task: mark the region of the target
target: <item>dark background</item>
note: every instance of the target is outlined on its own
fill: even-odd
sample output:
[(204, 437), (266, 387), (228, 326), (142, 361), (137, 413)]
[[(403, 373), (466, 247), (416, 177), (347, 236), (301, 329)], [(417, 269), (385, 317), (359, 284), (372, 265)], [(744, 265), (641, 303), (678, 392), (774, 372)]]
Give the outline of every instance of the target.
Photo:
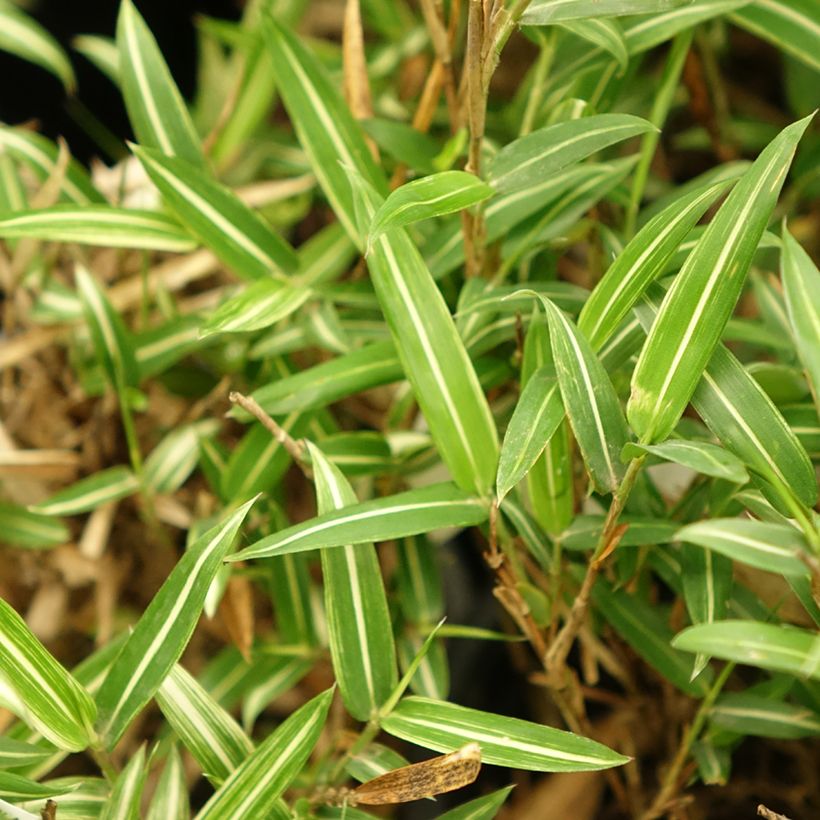
[[(4, 80), (0, 103), (0, 122), (13, 125), (32, 120), (38, 121), (40, 131), (51, 138), (61, 135), (66, 138), (74, 155), (83, 161), (101, 152), (78, 121), (78, 112), (87, 109), (118, 137), (132, 137), (119, 92), (110, 81), (83, 56), (71, 48), (71, 39), (78, 34), (95, 34), (114, 37), (119, 0), (39, 0), (25, 10), (43, 25), (63, 45), (73, 65), (78, 81), (77, 100), (69, 100), (59, 81), (45, 70), (4, 52), (0, 52), (0, 75)], [(239, 19), (242, 0), (136, 0), (137, 7), (151, 29), (178, 85), (187, 100), (192, 95), (195, 81), (196, 48), (195, 15), (203, 14), (225, 19)]]

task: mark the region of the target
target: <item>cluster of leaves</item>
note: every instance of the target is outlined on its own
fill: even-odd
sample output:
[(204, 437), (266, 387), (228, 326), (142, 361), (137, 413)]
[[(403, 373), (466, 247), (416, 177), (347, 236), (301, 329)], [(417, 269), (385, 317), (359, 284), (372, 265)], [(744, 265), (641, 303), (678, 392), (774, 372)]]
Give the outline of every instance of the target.
[[(149, 542), (181, 518), (161, 503), (196, 483), (200, 499), (183, 510), (186, 550), (135, 624), (67, 672), (8, 603), (0, 599), (0, 703), (20, 718), (0, 739), (0, 806), (12, 817), (29, 817), (54, 797), (60, 817), (138, 817), (145, 779), (161, 768), (148, 812), (151, 818), (188, 817), (189, 801), (180, 745), (213, 787), (200, 818), (369, 816), (358, 808), (323, 806), (330, 789), (403, 767), (405, 758), (375, 740), (380, 732), (443, 753), (477, 741), (484, 762), (540, 773), (621, 767), (632, 747), (598, 743), (569, 654), (578, 636), (619, 687), (634, 692), (636, 673), (605, 646), (617, 640), (630, 647), (645, 669), (693, 701), (694, 714), (656, 796), (638, 809), (655, 818), (676, 798), (690, 758), (704, 783), (727, 782), (733, 750), (749, 735), (796, 739), (820, 733), (820, 560), (815, 463), (820, 457), (820, 274), (799, 241), (805, 202), (816, 192), (820, 140), (807, 111), (820, 69), (820, 10), (813, 0), (539, 0), (502, 4), (422, 2), (419, 16), (400, 0), (364, 3), (364, 23), (374, 40), (365, 56), (358, 2), (346, 3), (343, 49), (295, 35), (305, 3), (250, 2), (240, 23), (202, 19), (202, 84), (193, 110), (186, 107), (150, 31), (130, 0), (122, 0), (115, 41), (85, 36), (76, 47), (120, 86), (136, 138), (114, 194), (105, 194), (64, 148), (23, 127), (0, 127), (0, 227), (9, 307), (0, 361), (16, 369), (46, 344), (64, 347), (84, 397), (116, 397), (129, 463), (108, 465), (35, 504), (17, 497), (0, 505), (3, 538), (17, 548), (47, 550), (70, 539), (69, 519), (111, 513), (118, 501), (134, 498)], [(477, 526), (487, 541), (487, 564), (512, 631), (530, 642), (532, 663), (570, 731), (448, 703), (447, 638), (497, 638), (465, 625), (440, 625), (445, 612), (436, 530)], [(734, 144), (757, 159), (729, 161), (676, 188), (651, 172), (660, 132), (677, 103), (687, 54), (712, 63), (728, 32), (741, 28), (782, 50), (796, 122), (777, 129), (724, 115), (684, 136), (694, 145)], [(226, 648), (195, 678), (178, 663), (203, 613), (213, 616), (235, 579), (251, 579), (271, 598), (275, 625), (240, 652)], [(347, 747), (332, 735), (319, 747), (334, 690), (315, 694), (264, 737), (253, 736), (255, 719), (278, 697), (294, 689), (329, 655), (344, 710), (363, 725)], [(35, 22), (5, 1), (0, 7), (0, 44), (73, 83), (70, 61)], [(510, 102), (487, 110), (490, 82), (508, 38), (521, 26), (536, 56)], [(201, 408), (157, 439), (145, 427), (155, 384)], [(395, 89), (399, 65), (433, 49), (417, 117)], [(287, 502), (295, 462), (315, 488), (316, 516), (295, 524)], [(123, 734), (153, 701), (165, 720), (148, 753)], [(48, 777), (68, 753), (91, 752), (103, 776)], [(504, 788), (450, 811), (448, 818), (494, 817), (510, 791)], [(99, 248), (124, 248), (113, 285), (98, 270)], [(752, 318), (733, 315), (749, 280), (759, 311)], [(395, 568), (385, 576), (374, 542), (394, 542)], [(785, 596), (800, 602), (802, 626), (785, 622), (779, 611)], [(240, 391), (230, 420), (213, 411), (230, 386)], [(774, 583), (780, 600), (763, 594), (753, 575), (737, 567), (752, 568)], [(135, 177), (149, 207), (133, 208), (125, 190)], [(277, 99), (288, 113), (286, 127), (268, 121)], [(453, 65), (464, 54), (460, 88)]]

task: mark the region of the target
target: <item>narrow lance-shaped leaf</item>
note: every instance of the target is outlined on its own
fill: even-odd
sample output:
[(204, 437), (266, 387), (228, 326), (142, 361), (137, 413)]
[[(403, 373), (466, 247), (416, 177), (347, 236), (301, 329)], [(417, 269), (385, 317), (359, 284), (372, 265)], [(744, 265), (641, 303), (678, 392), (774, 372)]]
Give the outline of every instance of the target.
[(816, 405), (820, 408), (820, 272), (807, 253), (784, 227), (782, 239), (783, 243), (782, 260), (782, 277), (789, 317), (792, 326), (798, 353), (810, 380)]
[(296, 711), (269, 736), (258, 747), (228, 779), (206, 804), (197, 816), (197, 820), (231, 820), (242, 817), (265, 817), (282, 793), (299, 773), (310, 755), (324, 726), (333, 693), (331, 689), (314, 698)]
[(87, 205), (80, 207), (69, 205), (58, 205), (50, 208), (20, 212), (0, 221), (0, 236), (7, 238), (29, 237), (56, 242), (87, 244), (105, 247), (119, 247), (183, 253), (193, 251), (198, 243), (174, 220), (160, 213), (141, 210)]
[(13, 3), (3, 2), (0, 6), (0, 49), (40, 66), (50, 72), (62, 82), (66, 91), (73, 92), (76, 84), (75, 76), (69, 59), (57, 41), (34, 19)]
[(204, 163), (201, 145), (187, 109), (165, 61), (151, 32), (131, 0), (122, 0), (117, 23), (117, 45), (120, 56), (119, 66), (122, 90), (130, 121), (141, 144), (160, 149), (165, 155), (176, 155), (200, 165)]
[(774, 45), (777, 49), (793, 55), (816, 71), (820, 71), (820, 10), (814, 0), (758, 0), (758, 2), (748, 3), (730, 15), (731, 21)]
[(43, 746), (6, 737), (0, 737), (0, 769), (23, 767), (32, 765), (46, 759), (52, 755), (54, 750)]
[(569, 165), (618, 142), (654, 129), (652, 124), (635, 116), (623, 114), (601, 114), (585, 118), (558, 123), (539, 130), (513, 141), (500, 150), (493, 159), (488, 168), (488, 183), (498, 191), (508, 192), (531, 186), (533, 179), (544, 179)]
[(809, 548), (799, 531), (792, 526), (745, 519), (711, 519), (687, 525), (677, 532), (675, 538), (722, 554), (736, 561), (764, 570), (792, 576), (809, 576), (808, 564), (800, 558), (809, 554)]
[(601, 492), (615, 492), (624, 474), (624, 467), (620, 460), (620, 453), (628, 438), (628, 430), (619, 401), (608, 375), (583, 336), (568, 318), (548, 299), (539, 297), (545, 308), (550, 331), (550, 341), (564, 405), (592, 481)]
[(76, 282), (97, 357), (104, 368), (115, 390), (119, 390), (126, 386), (137, 386), (139, 378), (139, 372), (134, 355), (134, 346), (127, 330), (120, 316), (113, 308), (108, 299), (89, 271), (79, 263), (75, 269)]
[(253, 283), (236, 295), (230, 298), (216, 309), (201, 328), (200, 335), (205, 336), (216, 333), (246, 332), (261, 329), (274, 324), (295, 312), (312, 296), (310, 288), (292, 286), (274, 279), (262, 279)]
[(3, 541), (7, 543), (18, 547), (36, 549), (52, 547), (68, 541), (70, 537), (69, 530), (62, 521), (52, 519), (42, 512), (29, 510), (14, 504), (0, 501), (0, 530), (3, 534)]
[(508, 786), (477, 798), (439, 815), (439, 820), (492, 820), (506, 800), (514, 786)]
[(185, 648), (201, 612), (209, 586), (220, 568), (238, 530), (255, 499), (251, 499), (227, 518), (223, 523), (207, 532), (186, 551), (146, 609), (107, 675), (97, 696), (101, 733), (108, 747), (113, 747), (130, 722), (152, 697)]
[[(817, 497), (817, 483), (812, 465), (804, 449), (777, 409), (759, 385), (731, 352), (720, 343), (714, 352), (699, 384), (692, 397), (692, 405), (709, 428), (727, 448), (741, 459), (747, 466), (783, 492), (793, 492), (806, 506), (813, 506)], [(650, 326), (657, 311), (654, 293), (636, 309), (636, 313), (646, 331)]]
[[(364, 543), (356, 545), (345, 545), (338, 549), (321, 551), (329, 645), (336, 678), (347, 709), (354, 718), (364, 721), (369, 720), (390, 695), (397, 682), (397, 665), (391, 620), (378, 559), (373, 543)], [(356, 495), (338, 468), (331, 464), (318, 447), (308, 443), (316, 487), (318, 515), (343, 509), (358, 502)]]
[(180, 158), (164, 156), (157, 151), (133, 145), (133, 151), (173, 212), (190, 231), (240, 277), (253, 279), (293, 273), (298, 269), (298, 258), (293, 249), (266, 224), (262, 218), (246, 205), (229, 189), (219, 183), (204, 170)]
[[(723, 618), (726, 612), (728, 599), (731, 592), (733, 567), (731, 560), (723, 555), (688, 544), (683, 544), (681, 552), (681, 560), (684, 598), (689, 616), (693, 623), (712, 623)], [(708, 654), (698, 653), (692, 673), (693, 678), (700, 674), (709, 662)]]
[(147, 820), (166, 820), (172, 817), (176, 820), (188, 820), (190, 813), (187, 784), (182, 760), (176, 746), (171, 746), (153, 796), (147, 816)]
[(355, 121), (340, 95), (336, 84), (332, 82), (316, 59), (293, 33), (267, 17), (263, 22), (263, 31), (281, 94), (300, 143), (309, 156), (314, 173), (341, 223), (359, 247), (363, 247), (365, 232), (356, 225), (353, 194), (347, 172), (341, 163), (354, 168), (383, 195), (387, 195), (387, 184), (383, 174), (374, 161), (365, 141), (359, 124)]
[(738, 692), (724, 695), (719, 698), (710, 712), (710, 721), (715, 726), (743, 735), (789, 739), (795, 739), (820, 734), (820, 716), (810, 708), (802, 705), (798, 706), (751, 692)]
[(657, 445), (646, 445), (635, 443), (629, 443), (625, 446), (622, 456), (624, 460), (646, 454), (687, 467), (703, 474), (740, 484), (747, 483), (749, 477), (740, 459), (721, 447), (706, 442), (672, 439)]
[(470, 526), (483, 522), (488, 517), (488, 509), (485, 501), (448, 483), (443, 483), (349, 506), (317, 517), (264, 538), (228, 558), (229, 562), (316, 549), (394, 539), (449, 526)]
[(140, 803), (146, 775), (145, 764), (145, 747), (143, 744), (114, 781), (112, 791), (100, 815), (100, 820), (140, 820)]
[(554, 367), (547, 365), (535, 372), (529, 379), (521, 394), (507, 429), (501, 449), (497, 479), (497, 492), (500, 501), (528, 473), (565, 417), (565, 413)]
[[(324, 406), (345, 397), (379, 385), (398, 381), (404, 376), (393, 341), (365, 345), (358, 349), (261, 387), (252, 394), (254, 399), (269, 413), (276, 415), (298, 410), (306, 410)], [(243, 418), (242, 412), (232, 411), (234, 415)]]
[(253, 750), (253, 744), (231, 715), (182, 667), (177, 664), (171, 670), (162, 683), (156, 694), (157, 701), (170, 726), (195, 759), (210, 782), (218, 787), (236, 769)]
[(604, 769), (624, 764), (628, 759), (597, 742), (565, 731), (527, 721), (489, 713), (446, 702), (411, 695), (403, 699), (382, 722), (383, 729), (394, 736), (440, 752), (450, 752), (473, 740), (480, 745), (482, 762), (531, 771), (584, 771)]
[(807, 117), (783, 130), (764, 150), (732, 191), (688, 258), (664, 301), (641, 354), (632, 378), (632, 391), (627, 410), (630, 423), (644, 442), (653, 442), (666, 438), (679, 420), (717, 344), (739, 296), (749, 266), (775, 204), (796, 147), (811, 118)]
[(804, 678), (820, 680), (820, 635), (791, 626), (770, 624), (741, 620), (730, 620), (709, 624), (702, 624), (685, 629), (674, 638), (673, 644), (676, 648), (691, 652), (701, 652), (720, 658), (765, 669), (784, 672)]
[(79, 481), (31, 508), (35, 512), (50, 516), (65, 515), (74, 515), (92, 510), (104, 504), (123, 498), (137, 491), (139, 483), (136, 477), (128, 467), (120, 465), (103, 470)]
[(691, 0), (535, 0), (526, 9), (521, 19), (521, 25), (548, 25), (562, 20), (593, 19), (598, 17), (652, 14), (666, 11), (691, 2)]
[[(483, 493), (488, 491), (495, 477), (498, 457), (497, 431), (471, 361), (458, 334), (443, 297), (434, 282), (418, 250), (404, 230), (382, 234), (375, 242), (367, 259), (371, 278), (406, 373), (442, 458), (461, 487)], [(352, 176), (362, 224), (369, 222), (380, 203), (379, 195), (353, 170)]]
[(0, 673), (13, 690), (25, 708), (24, 720), (38, 730), (47, 739), (63, 750), (80, 751), (89, 746), (94, 737), (92, 726), (96, 713), (96, 708), (89, 694), (73, 677), (44, 647), (13, 608), (0, 598)]
[(707, 187), (695, 190), (670, 204), (663, 211), (648, 222), (626, 246), (595, 287), (581, 310), (578, 321), (578, 328), (588, 338), (591, 348), (597, 351), (618, 327), (648, 285), (663, 272), (668, 260), (715, 199), (729, 186), (730, 181), (722, 180)]
[(623, 33), (618, 23), (608, 18), (590, 17), (586, 19), (580, 19), (558, 23), (560, 27), (600, 47), (613, 56), (618, 63), (620, 72), (625, 71), (628, 61), (628, 52)]
[(395, 190), (387, 197), (374, 215), (368, 234), (368, 247), (385, 230), (403, 227), (417, 221), (458, 211), (483, 201), (494, 193), (494, 189), (473, 174), (462, 171), (446, 171), (406, 183)]
[[(60, 150), (54, 143), (41, 135), (26, 129), (0, 126), (0, 147), (30, 168), (39, 181), (43, 182), (55, 173)], [(60, 190), (61, 197), (81, 205), (93, 203), (107, 204), (103, 195), (94, 187), (87, 172), (79, 162), (71, 157), (61, 183)]]

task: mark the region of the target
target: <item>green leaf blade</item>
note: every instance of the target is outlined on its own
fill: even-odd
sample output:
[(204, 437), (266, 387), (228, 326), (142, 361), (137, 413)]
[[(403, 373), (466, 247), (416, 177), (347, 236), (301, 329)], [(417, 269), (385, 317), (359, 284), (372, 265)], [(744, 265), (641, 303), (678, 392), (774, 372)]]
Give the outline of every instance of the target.
[(163, 155), (150, 148), (132, 146), (133, 151), (169, 206), (184, 225), (241, 278), (254, 279), (295, 273), (299, 264), (298, 257), (291, 247), (270, 228), (259, 215), (241, 201), (231, 190), (219, 183), (206, 172), (183, 159)]
[(204, 162), (201, 145), (187, 109), (153, 35), (131, 0), (122, 0), (117, 23), (117, 40), (121, 86), (131, 124), (138, 139), (143, 145), (158, 149), (167, 155), (175, 155), (201, 166)]
[(113, 747), (129, 723), (151, 698), (182, 653), (193, 631), (204, 604), (207, 592), (245, 516), (256, 499), (251, 499), (220, 524), (207, 532), (188, 549), (172, 571), (135, 626), (124, 647), (109, 671), (96, 698), (100, 714), (100, 732), (109, 748)]
[(729, 620), (708, 624), (702, 624), (685, 629), (674, 638), (672, 645), (678, 649), (690, 652), (701, 652), (727, 660), (771, 670), (784, 672), (808, 679), (820, 680), (820, 635), (795, 627), (738, 620)]
[(417, 696), (411, 696), (403, 699), (392, 713), (383, 719), (382, 726), (389, 734), (441, 752), (450, 752), (470, 741), (479, 743), (483, 762), (531, 771), (586, 771), (610, 768), (628, 762), (627, 758), (596, 742), (571, 733), (523, 720), (487, 713), (450, 703)]
[(275, 804), (280, 795), (301, 770), (311, 753), (323, 729), (334, 690), (329, 690), (317, 696), (293, 713), (267, 738), (258, 747), (228, 779), (206, 804), (197, 816), (197, 820), (232, 820), (239, 817), (266, 816)]
[(3, 676), (26, 709), (25, 719), (48, 740), (60, 748), (70, 751), (80, 751), (88, 747), (94, 738), (92, 726), (96, 713), (96, 708), (89, 694), (69, 672), (65, 670), (32, 633), (17, 612), (0, 598), (0, 668)]
[(375, 213), (368, 233), (368, 246), (372, 244), (383, 231), (407, 226), (417, 221), (455, 212), (476, 204), (492, 196), (495, 190), (473, 174), (462, 171), (445, 171), (406, 183), (395, 190), (389, 195)]
[(324, 548), (394, 539), (449, 526), (470, 526), (486, 520), (488, 513), (487, 505), (483, 500), (448, 483), (443, 483), (366, 502), (331, 512), (271, 535), (228, 557), (229, 561), (244, 560)]
[[(389, 610), (377, 554), (371, 542), (321, 551), (329, 643), (333, 665), (341, 695), (350, 714), (358, 720), (368, 721), (389, 697), (397, 683), (397, 661)], [(317, 495), (317, 507), (319, 515), (341, 509), (357, 503), (356, 495), (338, 468), (331, 464), (318, 448), (309, 444)]]
[(643, 442), (652, 443), (667, 437), (684, 411), (733, 311), (754, 253), (773, 209), (798, 142), (810, 121), (809, 117), (787, 127), (767, 147), (735, 187), (687, 260), (664, 301), (641, 354), (632, 378), (632, 393), (626, 409), (630, 423)]
[(534, 132), (510, 143), (500, 150), (488, 167), (487, 182), (499, 192), (511, 192), (531, 186), (533, 179), (544, 179), (592, 154), (618, 142), (654, 129), (650, 123), (632, 115), (618, 114), (603, 114), (590, 117), (559, 123)]

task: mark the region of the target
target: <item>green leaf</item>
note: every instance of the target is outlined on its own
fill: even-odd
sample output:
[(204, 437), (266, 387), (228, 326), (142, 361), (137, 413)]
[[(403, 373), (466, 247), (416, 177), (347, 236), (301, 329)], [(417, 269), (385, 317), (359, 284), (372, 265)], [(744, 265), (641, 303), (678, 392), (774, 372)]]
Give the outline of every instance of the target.
[(178, 156), (201, 166), (204, 162), (201, 145), (184, 102), (153, 36), (131, 0), (122, 0), (117, 23), (117, 42), (122, 91), (131, 124), (139, 142), (145, 146), (158, 149), (166, 155)]
[(294, 273), (298, 267), (298, 258), (293, 250), (259, 215), (246, 205), (229, 189), (222, 185), (200, 168), (182, 159), (165, 156), (154, 150), (138, 146), (131, 146), (133, 151), (175, 215), (191, 232), (238, 276), (251, 279)]
[[(436, 286), (418, 250), (404, 230), (397, 230), (381, 235), (375, 242), (368, 257), (368, 265), (375, 290), (398, 351), (405, 372), (442, 458), (459, 486), (483, 494), (488, 491), (495, 477), (498, 459), (497, 431), (487, 401), (442, 295)], [(380, 203), (379, 195), (359, 176), (353, 172), (353, 182), (363, 221), (369, 222)]]
[(77, 289), (83, 306), (83, 310), (91, 335), (96, 357), (103, 366), (115, 390), (119, 392), (126, 386), (135, 387), (139, 380), (139, 373), (135, 358), (133, 341), (120, 316), (114, 309), (106, 295), (89, 270), (77, 263), (75, 270)]
[(0, 769), (13, 768), (35, 764), (52, 756), (54, 752), (54, 748), (48, 748), (30, 743), (0, 736)]
[(660, 13), (689, 3), (691, 0), (534, 0), (526, 9), (521, 19), (521, 25), (549, 25), (559, 21), (602, 17)]
[[(253, 398), (270, 414), (281, 414), (297, 410), (306, 410), (325, 406), (340, 399), (379, 385), (400, 380), (404, 375), (393, 342), (377, 342), (273, 382), (254, 391)], [(239, 418), (243, 418), (242, 412), (235, 412)]]
[(121, 83), (121, 75), (119, 65), (119, 51), (114, 40), (109, 37), (87, 34), (81, 34), (74, 37), (71, 42), (72, 47), (90, 61), (118, 87)]
[(660, 459), (682, 465), (703, 474), (742, 485), (748, 481), (749, 477), (741, 461), (735, 456), (721, 447), (701, 441), (674, 439), (655, 445), (649, 445), (634, 443), (627, 443), (621, 456), (625, 461), (645, 453), (650, 454)]
[(507, 494), (531, 469), (564, 418), (565, 414), (554, 366), (546, 365), (535, 372), (528, 380), (522, 392), (506, 432), (501, 449), (497, 479), (497, 492), (499, 500), (503, 500)]
[(498, 191), (509, 192), (530, 187), (533, 179), (544, 179), (592, 154), (618, 142), (654, 129), (650, 123), (635, 116), (623, 114), (602, 114), (576, 120), (571, 120), (546, 127), (513, 141), (502, 148), (494, 157), (488, 168), (488, 182)]
[(5, 219), (0, 219), (0, 236), (7, 238), (29, 237), (55, 242), (87, 244), (103, 247), (120, 247), (184, 253), (194, 250), (198, 243), (173, 220), (157, 212), (88, 205), (81, 207), (70, 205), (59, 205), (50, 208), (19, 212)]
[(333, 690), (328, 690), (314, 698), (292, 714), (237, 768), (197, 815), (197, 820), (231, 820), (242, 817), (265, 817), (281, 794), (299, 773), (309, 757), (323, 728), (331, 702)]
[(316, 549), (394, 539), (449, 526), (470, 526), (483, 522), (488, 516), (487, 505), (483, 500), (448, 483), (443, 483), (361, 503), (322, 515), (264, 538), (228, 558), (229, 562)]
[(384, 201), (373, 216), (368, 235), (368, 247), (372, 245), (382, 232), (406, 226), (417, 221), (456, 212), (482, 201), (493, 195), (494, 189), (471, 173), (460, 171), (446, 171), (409, 182), (394, 190)]
[(214, 419), (206, 419), (192, 424), (180, 424), (169, 432), (152, 451), (145, 460), (143, 476), (144, 485), (156, 493), (172, 493), (179, 489), (193, 471), (199, 459), (199, 441), (215, 434), (219, 428), (219, 422)]
[(664, 678), (684, 692), (694, 697), (703, 697), (708, 689), (708, 675), (702, 674), (693, 680), (693, 665), (691, 660), (671, 643), (673, 635), (658, 608), (649, 604), (636, 595), (631, 595), (622, 589), (613, 590), (600, 578), (592, 593), (595, 606), (606, 620), (637, 653)]
[[(336, 679), (347, 710), (357, 720), (366, 721), (373, 717), (395, 688), (397, 681), (397, 664), (391, 621), (378, 558), (372, 543), (359, 543), (321, 552), (329, 646)], [(309, 442), (308, 446), (316, 484), (317, 508), (319, 516), (356, 505), (358, 500), (353, 490), (338, 468), (331, 464), (317, 447)]]
[[(627, 528), (619, 542), (619, 548), (669, 543), (675, 540), (678, 529), (677, 523), (669, 520), (628, 514), (622, 514), (619, 519), (619, 523), (626, 524)], [(561, 544), (564, 549), (575, 551), (594, 549), (600, 537), (605, 519), (604, 515), (578, 515), (561, 535)]]
[(820, 680), (820, 635), (791, 626), (768, 624), (742, 620), (730, 620), (709, 624), (696, 625), (685, 629), (674, 638), (673, 646), (683, 651), (704, 653), (714, 657), (775, 671), (782, 671), (803, 678)]
[[(684, 598), (689, 616), (693, 623), (711, 623), (724, 617), (732, 586), (733, 566), (731, 560), (723, 555), (688, 544), (683, 544), (681, 552), (681, 562)], [(705, 655), (697, 655), (692, 675), (694, 678), (701, 673), (708, 663), (709, 658)]]
[(806, 252), (784, 227), (782, 239), (783, 247), (781, 262), (781, 272), (789, 319), (792, 327), (798, 353), (811, 383), (816, 405), (820, 408), (820, 272)]
[(439, 820), (492, 820), (496, 815), (515, 786), (511, 785), (477, 798), (439, 815)]
[(645, 443), (667, 438), (685, 409), (733, 311), (755, 251), (773, 209), (798, 142), (810, 121), (810, 116), (786, 128), (767, 147), (733, 189), (677, 276), (661, 307), (635, 368), (627, 414), (633, 428)]
[(593, 16), (585, 19), (579, 19), (558, 23), (560, 27), (600, 47), (614, 57), (618, 64), (621, 72), (625, 71), (628, 63), (628, 52), (622, 30), (614, 20), (602, 17), (598, 18)]
[(809, 554), (808, 546), (799, 532), (791, 526), (745, 519), (721, 519), (717, 518), (688, 525), (677, 531), (676, 539), (718, 552), (732, 559), (765, 571), (781, 573), (790, 576), (807, 576), (809, 572), (808, 566), (799, 556)]
[(7, 502), (0, 501), (0, 529), (3, 534), (3, 541), (8, 544), (29, 549), (36, 549), (47, 548), (66, 543), (70, 537), (69, 531), (63, 522), (54, 520), (47, 514), (38, 510), (29, 510)]
[(14, 4), (3, 1), (0, 5), (0, 49), (44, 68), (59, 79), (68, 93), (72, 93), (75, 89), (76, 79), (69, 59), (54, 37), (35, 20)]
[(81, 480), (52, 496), (47, 500), (31, 507), (33, 512), (48, 516), (67, 515), (75, 515), (93, 510), (100, 506), (133, 494), (140, 487), (136, 477), (128, 467), (120, 465), (97, 472)]
[(628, 438), (628, 431), (621, 406), (609, 377), (584, 337), (567, 317), (550, 300), (539, 297), (546, 311), (550, 332), (550, 341), (564, 405), (590, 476), (596, 488), (604, 492), (615, 492), (625, 472), (619, 455)]
[(111, 793), (100, 815), (100, 820), (137, 820), (141, 817), (140, 808), (140, 803), (146, 775), (145, 760), (145, 748), (143, 744), (114, 781)]
[(711, 709), (709, 716), (713, 725), (741, 735), (787, 739), (796, 739), (820, 734), (820, 715), (806, 707), (783, 702), (768, 697), (747, 692), (723, 694)]
[(340, 95), (337, 84), (330, 79), (315, 57), (292, 32), (266, 17), (262, 25), (278, 86), (299, 141), (309, 157), (313, 171), (338, 218), (351, 238), (360, 247), (364, 247), (364, 232), (356, 225), (354, 199), (347, 168), (354, 168), (382, 195), (387, 195), (387, 185), (383, 173), (375, 164), (362, 132)]
[(171, 818), (178, 820), (187, 820), (190, 816), (190, 809), (188, 799), (188, 791), (184, 767), (179, 753), (175, 745), (170, 747), (165, 764), (153, 795), (147, 816), (147, 820), (167, 820)]
[(202, 535), (183, 555), (134, 627), (124, 647), (109, 671), (96, 698), (100, 714), (100, 732), (108, 748), (112, 748), (128, 725), (152, 697), (185, 648), (201, 612), (209, 586), (219, 570), (239, 528), (255, 499), (251, 499), (220, 524)]
[(780, 50), (792, 55), (817, 71), (820, 71), (820, 10), (814, 0), (759, 0), (747, 4), (730, 15), (730, 19), (736, 24), (757, 36), (771, 43)]
[(210, 782), (218, 788), (253, 750), (253, 743), (234, 719), (184, 668), (176, 663), (162, 682), (156, 694), (157, 703), (174, 732), (195, 759)]
[[(817, 484), (812, 465), (802, 446), (772, 402), (744, 367), (724, 345), (718, 344), (692, 398), (692, 405), (709, 428), (728, 449), (736, 455), (750, 468), (778, 487), (789, 488), (806, 506), (813, 506), (817, 495)], [(636, 311), (645, 329), (650, 326), (657, 309), (650, 301), (645, 303)]]
[(45, 648), (29, 629), (21, 617), (4, 600), (0, 599), (0, 669), (4, 678), (25, 708), (24, 721), (39, 731), (45, 738), (61, 749), (80, 751), (88, 747), (94, 736), (91, 728), (96, 712), (94, 703), (86, 690)]
[(668, 261), (707, 209), (731, 182), (723, 180), (703, 188), (699, 188), (674, 201), (644, 226), (622, 251), (593, 290), (580, 313), (577, 327), (588, 339), (593, 350), (597, 351), (615, 331), (649, 284), (663, 272)]
[[(310, 672), (314, 665), (313, 658), (271, 658), (272, 663), (266, 667), (261, 682), (247, 690), (242, 703), (242, 722), (247, 731), (251, 729), (257, 717), (277, 698), (290, 691)], [(304, 638), (308, 630), (304, 625), (299, 630), (285, 629), (280, 616), (277, 622), (280, 638), (284, 641), (293, 637)], [(287, 562), (307, 556), (284, 556), (280, 559), (271, 559), (270, 564), (278, 563), (287, 569)], [(277, 616), (282, 610), (282, 597), (274, 595), (277, 606)], [(310, 640), (314, 640), (312, 635), (306, 635)], [(297, 586), (300, 579), (296, 579)]]
[(201, 328), (200, 335), (205, 336), (216, 333), (246, 332), (265, 328), (278, 322), (298, 310), (311, 297), (311, 291), (305, 287), (295, 287), (274, 279), (260, 279), (247, 287), (235, 296), (230, 298), (216, 309)]
[(398, 564), (395, 578), (397, 586), (399, 604), (406, 621), (417, 624), (432, 624), (439, 620), (444, 613), (444, 604), (441, 573), (438, 563), (438, 553), (436, 548), (428, 539), (421, 537), (406, 537), (397, 542)]
[[(101, 778), (70, 776), (51, 779), (44, 784), (53, 789), (59, 789), (62, 794), (58, 801), (59, 818), (67, 820), (86, 820), (90, 818), (99, 818), (110, 792), (109, 784)], [(22, 808), (38, 813), (34, 816), (40, 818), (40, 812), (43, 807), (42, 802), (22, 804)]]
[(450, 752), (471, 741), (480, 743), (482, 762), (531, 771), (586, 771), (610, 768), (628, 762), (627, 758), (592, 740), (564, 731), (532, 722), (476, 710), (450, 703), (411, 695), (403, 699), (393, 711), (382, 720), (382, 728), (392, 735), (440, 752)]
[(382, 149), (398, 162), (403, 162), (416, 171), (430, 174), (436, 170), (436, 159), (441, 150), (441, 146), (433, 137), (414, 128), (408, 124), (382, 118), (369, 118), (361, 121), (361, 125), (367, 133), (378, 145)]
[[(59, 148), (48, 139), (27, 129), (0, 126), (0, 147), (30, 168), (40, 182), (44, 182), (56, 172)], [(107, 204), (105, 198), (93, 185), (85, 169), (71, 157), (60, 187), (61, 197), (77, 204), (84, 205), (94, 203)]]
[[(18, 801), (53, 797), (70, 791), (70, 787), (66, 786), (61, 787), (54, 784), (41, 784), (19, 774), (0, 771), (0, 796)], [(0, 805), (0, 811), (5, 810), (5, 805)]]

